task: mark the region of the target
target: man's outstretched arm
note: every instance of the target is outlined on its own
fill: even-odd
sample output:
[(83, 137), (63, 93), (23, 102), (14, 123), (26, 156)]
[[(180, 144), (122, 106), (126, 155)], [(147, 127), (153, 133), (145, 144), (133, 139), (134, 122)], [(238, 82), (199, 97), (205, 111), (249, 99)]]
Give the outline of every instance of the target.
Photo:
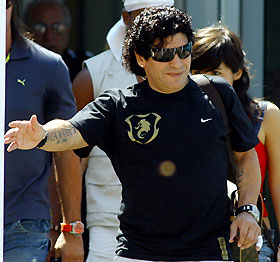
[(44, 146), (41, 147), (43, 150), (52, 152), (69, 150), (76, 149), (88, 146), (78, 130), (68, 121), (64, 120), (53, 120), (49, 122), (44, 125), (39, 124), (37, 120), (37, 116), (33, 115), (28, 121), (14, 121), (9, 123), (10, 130), (7, 131), (4, 137), (4, 143), (9, 145), (7, 149), (10, 152), (16, 149), (20, 149), (25, 150), (35, 148), (42, 140), (47, 134), (47, 140)]

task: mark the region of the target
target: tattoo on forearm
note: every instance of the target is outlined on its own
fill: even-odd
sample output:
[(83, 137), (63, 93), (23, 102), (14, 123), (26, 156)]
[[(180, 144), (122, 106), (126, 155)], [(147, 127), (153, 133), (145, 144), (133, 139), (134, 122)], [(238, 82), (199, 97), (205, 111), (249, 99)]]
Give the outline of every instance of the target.
[(73, 126), (69, 128), (62, 128), (61, 130), (50, 132), (48, 136), (48, 140), (52, 142), (56, 142), (56, 144), (60, 144), (68, 142), (68, 138), (72, 136), (76, 133), (77, 133), (77, 129)]
[(236, 184), (239, 189), (240, 189), (240, 184), (242, 180), (242, 178), (244, 174), (244, 170), (242, 168), (241, 170), (237, 170), (236, 179)]

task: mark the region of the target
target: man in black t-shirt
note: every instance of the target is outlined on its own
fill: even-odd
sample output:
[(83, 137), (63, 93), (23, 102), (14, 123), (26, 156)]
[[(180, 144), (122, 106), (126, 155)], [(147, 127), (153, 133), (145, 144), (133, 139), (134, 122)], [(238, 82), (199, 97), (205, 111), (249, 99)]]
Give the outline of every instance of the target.
[[(173, 7), (160, 6), (146, 9), (135, 19), (133, 27), (127, 33), (124, 44), (123, 55), (123, 62), (129, 71), (148, 79), (125, 90), (112, 89), (105, 92), (79, 112), (69, 121), (55, 120), (41, 127), (35, 115), (28, 121), (15, 121), (10, 124), (11, 130), (5, 134), (5, 144), (10, 143), (8, 151), (34, 148), (39, 142), (42, 150), (51, 151), (77, 149), (77, 154), (87, 156), (91, 148), (96, 145), (107, 153), (123, 186), (121, 211), (119, 216), (121, 233), (118, 237), (119, 243), (114, 261), (232, 261), (229, 243), (233, 241), (239, 231), (240, 237), (237, 244), (242, 248), (247, 248), (256, 243), (260, 229), (254, 217), (246, 211), (240, 213), (231, 224), (229, 217), (226, 181), (227, 177), (227, 164), (226, 130), (219, 110), (215, 108), (207, 96), (189, 76), (193, 35), (189, 17), (183, 12)], [(257, 199), (260, 186), (260, 170), (254, 147), (259, 141), (233, 89), (222, 78), (214, 77), (210, 80), (215, 86), (224, 102), (231, 127), (230, 137), (238, 169), (239, 206), (254, 207)]]

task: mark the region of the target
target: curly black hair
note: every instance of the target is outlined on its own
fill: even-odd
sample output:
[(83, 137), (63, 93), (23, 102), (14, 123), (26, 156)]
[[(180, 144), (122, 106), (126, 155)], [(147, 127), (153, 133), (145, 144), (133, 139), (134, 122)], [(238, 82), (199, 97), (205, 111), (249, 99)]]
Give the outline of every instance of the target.
[[(123, 64), (128, 71), (139, 76), (145, 76), (146, 74), (143, 68), (139, 66), (136, 59), (135, 52), (146, 59), (150, 58), (150, 49), (153, 47), (161, 48), (165, 45), (167, 37), (172, 36), (178, 33), (182, 33), (186, 35), (189, 41), (193, 42), (194, 34), (193, 30), (191, 27), (190, 17), (184, 12), (172, 6), (156, 6), (158, 7), (145, 8), (135, 19), (132, 28), (127, 31), (124, 42), (122, 60)], [(155, 46), (154, 44), (156, 39), (160, 42)]]
[(244, 109), (248, 116), (252, 116), (253, 112), (256, 108), (257, 105), (248, 93), (249, 85), (250, 87), (249, 67), (249, 63), (246, 59), (246, 54), (242, 47), (241, 39), (231, 30), (229, 30), (225, 25), (220, 24), (214, 25), (200, 29), (196, 33), (194, 39), (195, 43), (192, 49), (192, 55), (191, 70), (198, 72), (207, 72), (216, 70), (222, 62), (231, 69), (234, 74), (240, 69), (242, 69), (242, 73), (241, 78), (233, 82), (233, 87), (235, 90)]

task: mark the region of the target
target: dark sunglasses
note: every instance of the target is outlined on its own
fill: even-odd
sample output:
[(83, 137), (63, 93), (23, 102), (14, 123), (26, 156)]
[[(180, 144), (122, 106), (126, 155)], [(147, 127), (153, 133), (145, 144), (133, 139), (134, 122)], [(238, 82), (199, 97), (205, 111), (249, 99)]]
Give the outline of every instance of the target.
[(12, 4), (13, 1), (11, 0), (6, 0), (6, 9), (10, 8)]
[(173, 60), (177, 53), (180, 59), (184, 59), (188, 57), (191, 53), (192, 47), (192, 42), (189, 42), (185, 45), (180, 47), (174, 48), (152, 48), (151, 51), (151, 58), (156, 61), (161, 62), (169, 62)]
[(66, 28), (64, 24), (60, 23), (57, 22), (53, 23), (49, 26), (46, 24), (41, 22), (34, 25), (33, 24), (33, 29), (35, 33), (40, 34), (45, 34), (48, 29), (57, 34), (63, 33), (64, 32)]

